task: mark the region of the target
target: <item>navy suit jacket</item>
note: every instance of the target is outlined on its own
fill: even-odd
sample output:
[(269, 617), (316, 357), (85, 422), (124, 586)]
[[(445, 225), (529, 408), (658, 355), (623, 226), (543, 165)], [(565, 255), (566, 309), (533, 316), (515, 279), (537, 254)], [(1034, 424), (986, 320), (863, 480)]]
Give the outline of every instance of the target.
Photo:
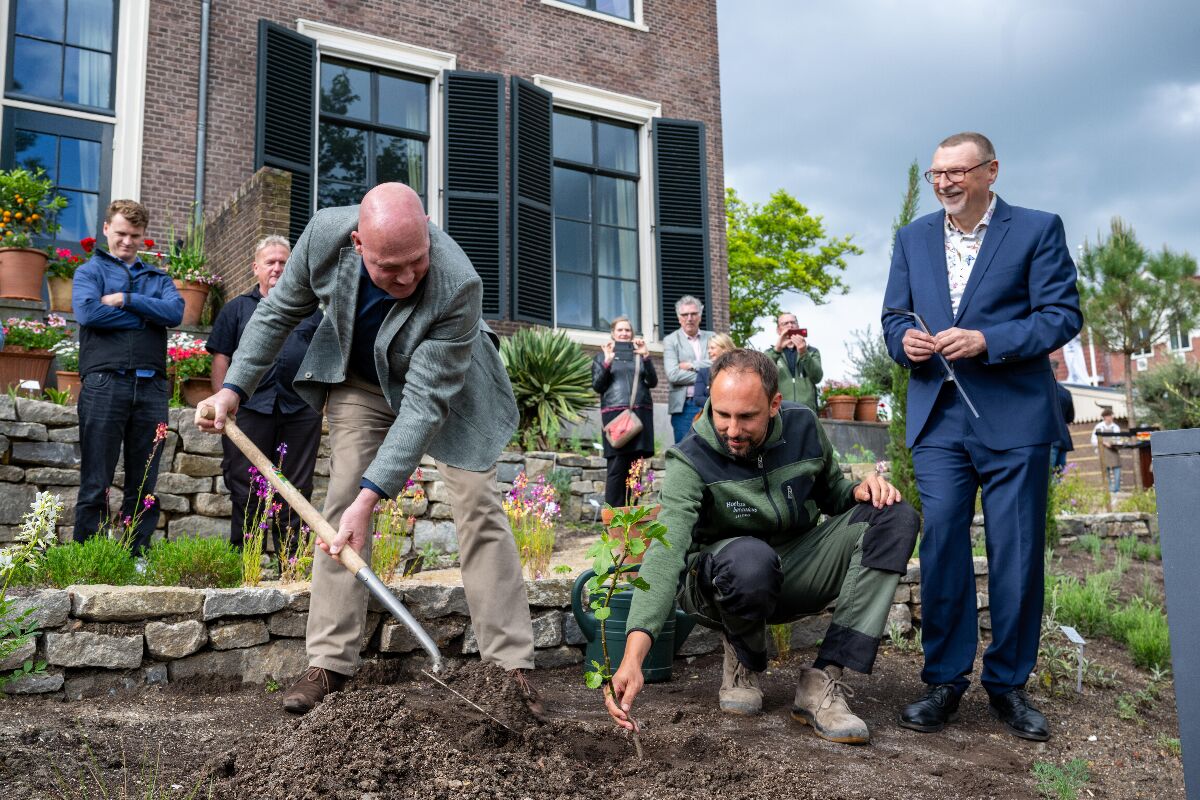
[(945, 255), (944, 210), (922, 217), (897, 232), (882, 317), (885, 340), (892, 359), (911, 370), (907, 401), (906, 442), (912, 448), (924, 429), (946, 376), (938, 357), (916, 365), (907, 359), (901, 343), (906, 330), (917, 325), (909, 317), (885, 311), (889, 307), (913, 310), (922, 315), (933, 334), (951, 327), (980, 330), (988, 347), (982, 355), (953, 362), (957, 377), (980, 413), (979, 420), (968, 415), (975, 434), (989, 449), (1002, 450), (1063, 440), (1069, 436), (1057, 407), (1056, 384), (1047, 355), (1073, 338), (1082, 327), (1075, 267), (1066, 243), (1062, 221), (1057, 215), (1008, 205), (997, 196), (997, 205), (956, 314), (952, 314)]

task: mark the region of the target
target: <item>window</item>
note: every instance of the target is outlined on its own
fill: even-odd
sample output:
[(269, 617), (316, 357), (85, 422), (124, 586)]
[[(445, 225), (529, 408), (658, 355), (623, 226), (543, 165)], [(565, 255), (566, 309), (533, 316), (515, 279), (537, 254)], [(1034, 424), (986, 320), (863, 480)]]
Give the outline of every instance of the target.
[(1138, 349), (1131, 356), (1136, 359), (1140, 358), (1143, 359), (1153, 356), (1154, 343), (1150, 337), (1150, 329), (1143, 327), (1139, 327), (1137, 333), (1136, 339), (1134, 343)]
[(8, 108), (4, 114), (5, 141), (2, 162), (5, 166), (23, 167), (32, 171), (42, 169), (54, 184), (56, 192), (67, 199), (69, 205), (56, 216), (61, 227), (55, 238), (67, 246), (77, 247), (80, 239), (99, 234), (103, 214), (109, 198), (109, 177), (111, 173), (112, 125), (20, 109)]
[(634, 19), (634, 0), (559, 0), (565, 4), (575, 6), (599, 13), (608, 15), (631, 21)]
[(318, 208), (358, 203), (366, 191), (379, 183), (397, 181), (410, 185), (426, 202), (428, 193), (429, 81), (380, 68), (330, 59), (322, 59), (320, 69), (319, 123), (318, 132)]
[(11, 18), (7, 92), (8, 96), (92, 110), (113, 111), (115, 90), (114, 50), (117, 24), (115, 0), (15, 0)]
[(636, 331), (641, 331), (639, 276), (638, 196), (639, 162), (637, 127), (590, 116), (555, 110), (553, 117), (554, 173), (554, 236), (556, 317), (558, 326), (600, 330), (608, 330), (610, 320), (622, 314), (630, 318)]
[(1177, 320), (1173, 320), (1170, 326), (1169, 333), (1169, 348), (1173, 351), (1190, 351), (1192, 348), (1192, 342), (1191, 331), (1180, 326)]

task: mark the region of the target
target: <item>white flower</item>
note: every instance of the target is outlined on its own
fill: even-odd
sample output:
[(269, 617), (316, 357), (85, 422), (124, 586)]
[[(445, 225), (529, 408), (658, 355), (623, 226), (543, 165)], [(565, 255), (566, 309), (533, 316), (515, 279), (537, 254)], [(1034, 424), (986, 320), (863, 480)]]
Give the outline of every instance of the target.
[(0, 550), (0, 576), (6, 574), (14, 566), (14, 560), (13, 551), (10, 549)]
[(38, 492), (30, 510), (24, 516), (16, 540), (36, 549), (43, 549), (56, 542), (56, 527), (58, 519), (65, 507), (59, 496), (49, 492)]

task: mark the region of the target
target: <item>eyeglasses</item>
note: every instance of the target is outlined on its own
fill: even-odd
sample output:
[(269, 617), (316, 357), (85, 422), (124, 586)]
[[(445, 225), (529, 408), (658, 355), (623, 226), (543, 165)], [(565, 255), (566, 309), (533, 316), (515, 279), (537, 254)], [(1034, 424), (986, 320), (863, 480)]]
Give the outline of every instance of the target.
[(701, 312), (697, 312), (678, 312), (678, 316), (683, 317), (699, 317)]
[(959, 183), (963, 181), (968, 173), (985, 165), (992, 163), (996, 159), (988, 159), (970, 168), (958, 168), (946, 170), (928, 170), (924, 172), (924, 178), (931, 184), (935, 184), (940, 177), (945, 176), (951, 183)]

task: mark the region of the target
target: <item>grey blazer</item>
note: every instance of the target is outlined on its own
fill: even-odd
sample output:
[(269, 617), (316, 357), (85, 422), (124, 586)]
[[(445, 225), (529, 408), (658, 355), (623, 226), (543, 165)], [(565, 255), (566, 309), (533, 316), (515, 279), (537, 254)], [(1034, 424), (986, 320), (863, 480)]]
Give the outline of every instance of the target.
[[(498, 351), (498, 339), (482, 319), (482, 283), (465, 253), (449, 236), (430, 223), (430, 268), (420, 287), (411, 297), (397, 302), (384, 319), (375, 343), (375, 359), (383, 395), (397, 415), (365, 477), (394, 498), (425, 453), (450, 465), (472, 471), (489, 470), (517, 427), (518, 415), (511, 385)], [(361, 259), (351, 244), (350, 234), (358, 225), (358, 206), (318, 210), (300, 238), (277, 285), (259, 305), (246, 328), (225, 380), (251, 395), (292, 329), (320, 304), (325, 311), (294, 382), (295, 391), (313, 408), (323, 409), (330, 386), (346, 380), (356, 307)]]
[(674, 414), (682, 412), (686, 397), (686, 387), (695, 383), (696, 377), (695, 370), (683, 370), (678, 367), (681, 362), (691, 362), (696, 368), (710, 365), (707, 356), (707, 346), (710, 338), (715, 334), (711, 331), (700, 330), (698, 334), (701, 341), (702, 358), (698, 361), (681, 328), (664, 338), (664, 350), (663, 357), (665, 369), (670, 386), (668, 398), (668, 413)]

